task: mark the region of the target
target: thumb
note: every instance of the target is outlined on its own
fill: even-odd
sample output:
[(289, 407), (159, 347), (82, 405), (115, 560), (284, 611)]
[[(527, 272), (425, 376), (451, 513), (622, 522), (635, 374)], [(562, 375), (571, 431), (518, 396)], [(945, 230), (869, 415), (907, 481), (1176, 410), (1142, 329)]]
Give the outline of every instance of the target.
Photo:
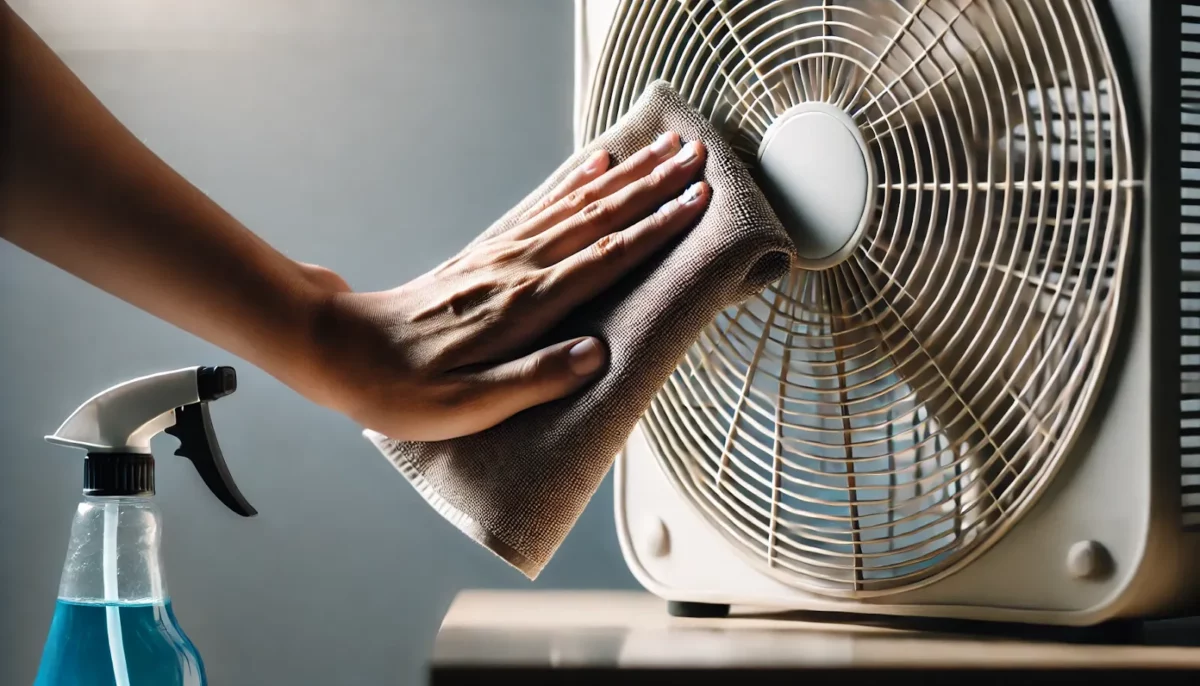
[(475, 378), (482, 390), (479, 409), (493, 415), (486, 423), (494, 425), (523, 410), (567, 396), (583, 387), (599, 375), (607, 361), (607, 353), (601, 341), (595, 338), (585, 337), (556, 344), (515, 360), (501, 364), (476, 374)]

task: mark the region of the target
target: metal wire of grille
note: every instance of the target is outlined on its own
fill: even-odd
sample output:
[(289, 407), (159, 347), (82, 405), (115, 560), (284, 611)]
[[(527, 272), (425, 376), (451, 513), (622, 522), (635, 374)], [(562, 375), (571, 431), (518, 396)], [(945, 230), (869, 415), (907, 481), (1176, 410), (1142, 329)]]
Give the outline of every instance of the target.
[(1180, 437), (1183, 526), (1189, 531), (1200, 531), (1200, 2), (1193, 1), (1180, 3), (1181, 21), (1181, 138), (1180, 142), (1181, 200), (1180, 262), (1181, 272), (1180, 294), (1181, 314), (1181, 398)]
[(823, 270), (797, 270), (714, 321), (688, 353), (643, 418), (644, 433), (668, 478), (708, 521), (764, 572), (799, 588), (833, 596), (872, 597), (913, 589), (954, 571), (994, 543), (1038, 497), (1068, 451), (1094, 401), (1112, 343), (1133, 225), (1135, 182), (1124, 106), (1106, 40), (1090, 1), (861, 0), (644, 0), (619, 6), (595, 75), (585, 135), (590, 139), (616, 121), (652, 79), (665, 78), (716, 124), (750, 167), (770, 124), (798, 103), (832, 103), (852, 117), (868, 144), (875, 183), (869, 191), (872, 220), (861, 243), (845, 261)]

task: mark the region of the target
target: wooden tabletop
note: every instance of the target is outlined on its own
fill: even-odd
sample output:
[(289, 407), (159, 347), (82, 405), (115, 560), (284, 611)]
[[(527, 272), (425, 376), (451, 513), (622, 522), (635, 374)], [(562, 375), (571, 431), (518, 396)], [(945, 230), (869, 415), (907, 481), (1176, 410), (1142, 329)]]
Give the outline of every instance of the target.
[(728, 619), (689, 619), (669, 617), (665, 602), (645, 593), (592, 591), (588, 592), (465, 591), (455, 599), (439, 631), (430, 665), (432, 685), (495, 683), (545, 684), (644, 683), (728, 684), (736, 674), (736, 685), (764, 683), (881, 684), (880, 678), (921, 671), (920, 682), (975, 686), (980, 683), (1061, 683), (1083, 675), (1090, 681), (1200, 684), (1200, 646), (1200, 621), (1184, 620), (1083, 630), (810, 613), (768, 614), (749, 608), (736, 608)]

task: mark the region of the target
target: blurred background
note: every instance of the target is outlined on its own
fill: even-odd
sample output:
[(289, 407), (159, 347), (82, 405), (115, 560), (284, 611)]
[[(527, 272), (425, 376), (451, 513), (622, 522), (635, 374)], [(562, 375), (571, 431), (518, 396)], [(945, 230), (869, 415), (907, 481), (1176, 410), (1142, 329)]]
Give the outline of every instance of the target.
[[(175, 439), (159, 437), (158, 502), (164, 512), (167, 581), (180, 622), (201, 651), (212, 684), (421, 684), (424, 664), (443, 613), (461, 588), (633, 588), (613, 531), (611, 489), (606, 483), (538, 583), (529, 582), (439, 518), (347, 419), (306, 402), (266, 374), (4, 243), (0, 243), (0, 482), (8, 487), (0, 511), (0, 684), (31, 684), (51, 618), (72, 515), (80, 495), (82, 454), (50, 446), (41, 439), (95, 392), (131, 377), (189, 365), (235, 364), (240, 390), (211, 408), (230, 469), (260, 517), (242, 520), (212, 498), (191, 467), (172, 455)], [(291, 257), (331, 267), (358, 289), (381, 289), (410, 280), (456, 251), (535, 186), (571, 152), (572, 3), (556, 0), (9, 0), (11, 4), (118, 117), (159, 155), (257, 233)]]

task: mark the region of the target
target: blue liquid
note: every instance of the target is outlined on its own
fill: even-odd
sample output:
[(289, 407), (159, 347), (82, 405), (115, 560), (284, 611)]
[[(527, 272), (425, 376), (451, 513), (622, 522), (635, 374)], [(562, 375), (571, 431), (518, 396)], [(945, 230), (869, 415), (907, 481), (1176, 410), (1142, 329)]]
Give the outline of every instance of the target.
[(194, 646), (180, 628), (173, 614), (169, 600), (161, 604), (133, 605), (79, 604), (59, 599), (57, 604), (35, 686), (117, 686), (109, 640), (107, 609), (114, 606), (118, 612), (129, 686), (204, 686), (206, 682), (202, 661)]

